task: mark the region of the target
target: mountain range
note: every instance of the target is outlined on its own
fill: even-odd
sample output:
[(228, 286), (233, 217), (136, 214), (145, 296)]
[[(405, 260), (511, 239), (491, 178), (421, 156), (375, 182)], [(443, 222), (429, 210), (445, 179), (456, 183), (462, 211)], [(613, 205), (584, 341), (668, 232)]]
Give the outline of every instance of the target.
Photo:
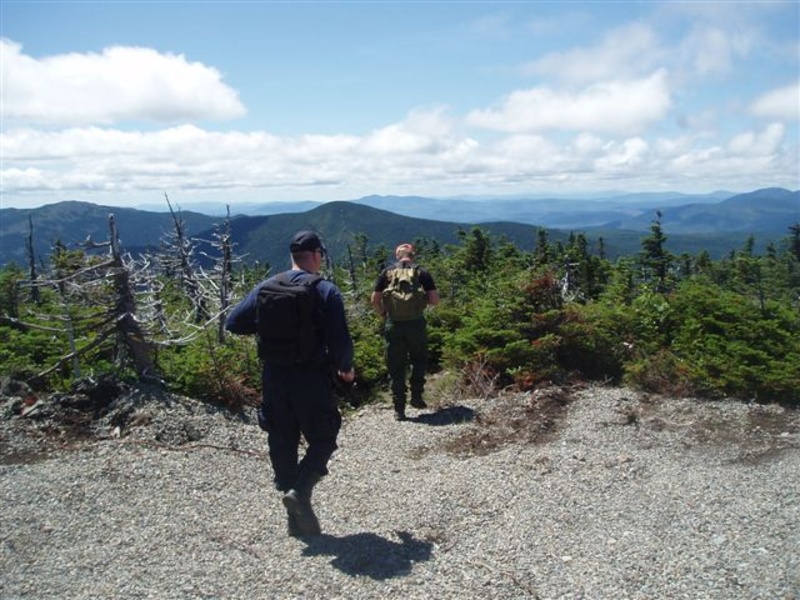
[[(765, 188), (746, 194), (718, 191), (708, 194), (689, 194), (674, 192), (659, 192), (628, 194), (601, 194), (584, 198), (553, 196), (539, 198), (517, 197), (466, 197), (436, 198), (417, 196), (388, 196), (372, 195), (348, 201), (409, 217), (450, 222), (455, 220), (476, 224), (496, 222), (513, 222), (557, 229), (573, 230), (591, 228), (647, 231), (657, 211), (661, 211), (664, 222), (669, 222), (672, 233), (702, 233), (709, 234), (750, 230), (756, 232), (784, 232), (787, 215), (797, 220), (800, 203), (798, 193), (780, 188)], [(320, 206), (321, 202), (302, 201), (296, 202), (239, 203), (235, 207), (236, 214), (254, 216), (304, 212)], [(183, 206), (184, 209), (211, 215), (225, 215), (225, 204), (197, 203)], [(138, 208), (163, 212), (164, 206), (149, 205)]]
[[(444, 245), (458, 242), (458, 232), (478, 226), (496, 238), (501, 237), (528, 251), (533, 247), (539, 228), (547, 228), (550, 241), (565, 241), (571, 232), (583, 232), (594, 246), (602, 236), (608, 258), (637, 253), (654, 219), (660, 215), (669, 250), (676, 254), (706, 251), (717, 258), (741, 247), (749, 235), (755, 236), (758, 248), (789, 235), (788, 226), (800, 222), (800, 192), (777, 188), (766, 188), (743, 194), (720, 192), (707, 195), (689, 195), (673, 193), (632, 194), (590, 199), (551, 198), (545, 199), (502, 198), (478, 199), (440, 199), (410, 196), (370, 196), (351, 201), (251, 204), (237, 205), (230, 222), (237, 253), (247, 260), (286, 267), (288, 239), (299, 229), (314, 229), (322, 234), (334, 259), (342, 263), (355, 233), (365, 234), (372, 249), (382, 244), (391, 249), (397, 242), (426, 238)], [(57, 239), (71, 248), (88, 239), (98, 242), (108, 239), (108, 215), (114, 213), (123, 247), (133, 254), (156, 248), (172, 228), (172, 218), (165, 204), (160, 211), (102, 206), (78, 201), (66, 201), (32, 209), (0, 209), (0, 265), (12, 262), (25, 265), (25, 239), (32, 223), (35, 253), (39, 259), (45, 258)], [(179, 213), (191, 237), (208, 240), (224, 219), (213, 205), (192, 205), (205, 211), (181, 209)]]

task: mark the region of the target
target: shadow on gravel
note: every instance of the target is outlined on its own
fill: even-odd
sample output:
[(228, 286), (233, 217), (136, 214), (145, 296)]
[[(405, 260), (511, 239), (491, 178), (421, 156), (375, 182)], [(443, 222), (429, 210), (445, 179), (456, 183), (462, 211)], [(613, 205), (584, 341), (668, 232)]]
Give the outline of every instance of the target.
[(303, 556), (332, 556), (331, 565), (349, 576), (365, 576), (378, 581), (406, 575), (410, 573), (413, 563), (430, 560), (433, 543), (415, 539), (411, 533), (396, 530), (396, 534), (402, 542), (389, 540), (372, 533), (362, 533), (340, 537), (323, 534), (306, 540), (308, 545), (303, 551)]
[(469, 407), (461, 406), (453, 406), (440, 409), (433, 413), (424, 413), (414, 417), (409, 417), (408, 421), (420, 423), (433, 426), (443, 426), (473, 421), (475, 417), (475, 411)]

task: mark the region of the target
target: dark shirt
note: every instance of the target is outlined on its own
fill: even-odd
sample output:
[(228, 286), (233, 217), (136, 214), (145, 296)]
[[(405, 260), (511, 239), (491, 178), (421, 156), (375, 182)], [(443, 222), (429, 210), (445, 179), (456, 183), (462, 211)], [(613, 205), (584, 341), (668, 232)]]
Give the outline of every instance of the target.
[[(338, 288), (331, 281), (321, 280), (316, 286), (322, 305), (324, 315), (325, 343), (319, 349), (320, 358), (329, 357), (338, 371), (347, 372), (352, 369), (354, 352), (352, 340), (347, 325), (342, 296)], [(246, 297), (232, 309), (226, 321), (225, 328), (233, 334), (257, 334), (257, 323), (256, 319), (258, 292), (266, 281), (260, 283), (251, 290)], [(310, 275), (302, 270), (289, 270), (292, 282), (301, 282)]]
[[(380, 273), (373, 290), (379, 293), (386, 289), (388, 285), (388, 273), (392, 270), (398, 268), (409, 268), (417, 265), (410, 261), (399, 261), (387, 267)], [(421, 267), (419, 267), (419, 279), (421, 287), (427, 292), (434, 291), (437, 289), (434, 281), (429, 272)]]

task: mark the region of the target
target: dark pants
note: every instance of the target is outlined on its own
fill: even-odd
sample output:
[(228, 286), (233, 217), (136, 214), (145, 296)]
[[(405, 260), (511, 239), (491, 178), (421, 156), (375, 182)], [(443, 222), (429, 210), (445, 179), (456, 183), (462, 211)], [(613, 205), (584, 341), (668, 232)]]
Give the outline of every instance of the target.
[(386, 359), (390, 380), (391, 390), (395, 407), (399, 408), (405, 406), (407, 388), (406, 383), (406, 374), (410, 364), (409, 384), (412, 398), (422, 398), (428, 362), (426, 320), (423, 318), (406, 321), (397, 321), (387, 320), (385, 325)]
[[(337, 438), (341, 425), (341, 416), (331, 390), (330, 374), (323, 366), (316, 365), (290, 366), (266, 365), (264, 369), (263, 384), (262, 416), (267, 428), (269, 453), (273, 468), (276, 488), (283, 491), (293, 488), (302, 472), (311, 471), (323, 476), (328, 474), (327, 464), (337, 447)], [(305, 438), (307, 445), (306, 453), (298, 463), (300, 435)]]

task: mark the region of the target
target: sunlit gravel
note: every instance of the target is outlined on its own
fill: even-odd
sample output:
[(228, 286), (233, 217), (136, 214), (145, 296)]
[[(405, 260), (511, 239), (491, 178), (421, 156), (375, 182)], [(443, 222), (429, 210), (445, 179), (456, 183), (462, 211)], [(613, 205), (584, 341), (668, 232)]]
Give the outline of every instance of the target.
[(436, 410), (409, 410), (410, 421), (394, 422), (389, 406), (373, 406), (347, 416), (330, 474), (316, 487), (314, 501), (324, 534), (304, 540), (287, 537), (284, 508), (272, 487), (265, 437), (251, 417), (236, 420), (186, 400), (156, 409), (151, 402), (136, 409), (149, 417), (118, 439), (108, 422), (108, 439), (90, 442), (43, 458), (0, 466), (1, 537), (0, 597), (4, 599), (313, 599), (620, 599), (787, 600), (800, 598), (800, 424), (796, 411), (731, 402), (704, 402), (646, 397), (626, 389), (595, 387), (576, 392), (555, 435), (541, 443), (508, 443), (492, 453), (458, 446), (458, 440), (479, 424), (491, 401), (468, 400)]

